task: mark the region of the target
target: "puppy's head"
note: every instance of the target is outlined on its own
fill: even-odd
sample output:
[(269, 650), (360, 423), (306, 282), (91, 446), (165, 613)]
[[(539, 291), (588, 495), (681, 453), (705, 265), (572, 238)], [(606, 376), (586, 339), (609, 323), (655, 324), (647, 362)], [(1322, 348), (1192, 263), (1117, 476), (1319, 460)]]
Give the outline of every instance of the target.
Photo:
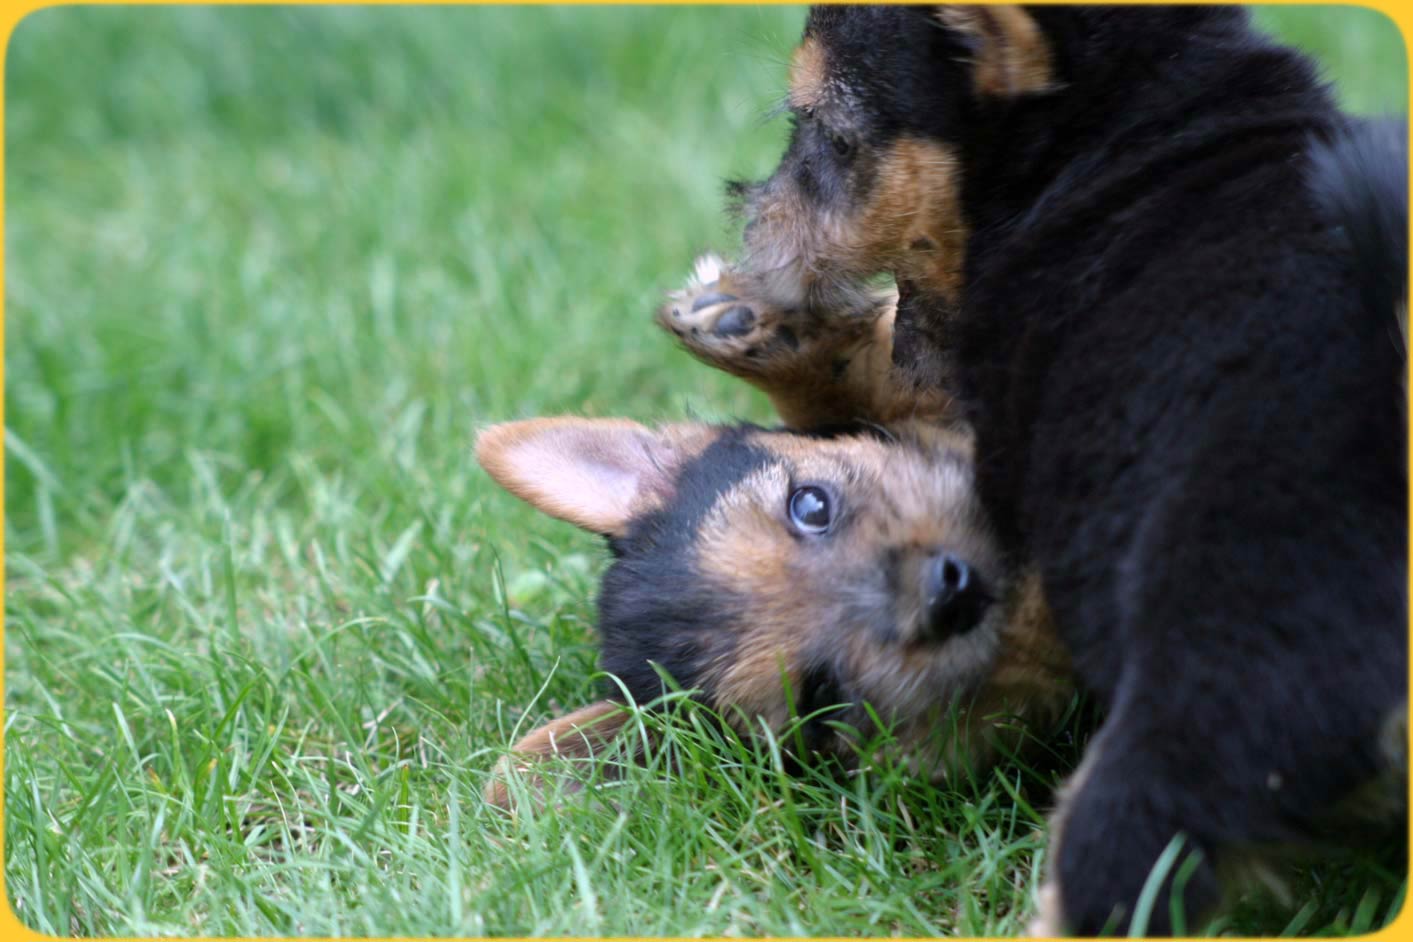
[[(1020, 709), (1061, 689), (1064, 667), (1033, 586), (1006, 570), (973, 496), (969, 439), (923, 424), (886, 434), (864, 430), (812, 436), (747, 426), (674, 425), (655, 430), (620, 420), (543, 419), (491, 427), (478, 440), (479, 460), (499, 483), (544, 511), (607, 537), (613, 556), (598, 599), (603, 663), (640, 703), (663, 693), (662, 671), (692, 690), (744, 731), (763, 721), (778, 731), (796, 717), (816, 716), (802, 727), (806, 750), (851, 758), (857, 733), (870, 734), (875, 715), (889, 724), (909, 759), (941, 775), (947, 764), (936, 761), (984, 749), (983, 729), (1000, 709)], [(964, 722), (949, 722), (946, 713), (959, 704), (967, 708)]]
[(731, 185), (746, 217), (746, 264), (777, 303), (829, 307), (851, 297), (867, 277), (888, 271), (934, 295), (953, 299), (959, 289), (967, 229), (961, 202), (962, 167), (957, 142), (978, 95), (1011, 97), (1046, 93), (1053, 77), (1048, 48), (1031, 18), (1017, 8), (951, 7), (822, 7), (813, 8), (790, 66), (788, 104), (792, 131), (780, 165), (764, 183)]
[(1092, 127), (1099, 113), (1145, 75), (1114, 78), (1112, 71), (1131, 61), (1162, 61), (1162, 48), (1199, 29), (1206, 18), (1236, 15), (1211, 11), (945, 5), (860, 7), (828, 5), (813, 8), (791, 62), (787, 103), (793, 130), (777, 170), (764, 182), (731, 184), (746, 219), (746, 266), (760, 283), (754, 289), (780, 306), (848, 307), (866, 278), (885, 272), (895, 275), (901, 289), (956, 303), (970, 227), (968, 181), (978, 169), (1033, 167), (1051, 153), (1056, 134), (1077, 138), (1073, 126)]

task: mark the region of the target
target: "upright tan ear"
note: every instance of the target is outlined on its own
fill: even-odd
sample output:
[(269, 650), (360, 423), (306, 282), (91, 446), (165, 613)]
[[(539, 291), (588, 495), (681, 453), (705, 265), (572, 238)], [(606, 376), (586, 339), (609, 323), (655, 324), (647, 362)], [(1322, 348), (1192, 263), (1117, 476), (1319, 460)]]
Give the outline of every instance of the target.
[(621, 536), (630, 519), (648, 502), (671, 491), (671, 473), (681, 458), (674, 441), (630, 420), (561, 417), (535, 419), (491, 426), (480, 433), (476, 443), (476, 459), (499, 485), (547, 514), (598, 534)]
[(942, 25), (966, 36), (976, 48), (973, 60), (973, 78), (978, 94), (999, 97), (1013, 97), (1050, 90), (1056, 87), (1051, 51), (1043, 33), (1030, 14), (1017, 5), (942, 5), (937, 8), (936, 16)]
[(543, 791), (544, 783), (536, 766), (551, 758), (591, 759), (608, 747), (623, 733), (630, 715), (623, 705), (617, 701), (603, 700), (548, 722), (523, 738), (512, 747), (512, 754), (499, 761), (483, 791), (483, 799), (490, 804), (509, 810), (512, 801), (505, 781), (512, 775), (528, 776), (528, 781), (536, 792)]

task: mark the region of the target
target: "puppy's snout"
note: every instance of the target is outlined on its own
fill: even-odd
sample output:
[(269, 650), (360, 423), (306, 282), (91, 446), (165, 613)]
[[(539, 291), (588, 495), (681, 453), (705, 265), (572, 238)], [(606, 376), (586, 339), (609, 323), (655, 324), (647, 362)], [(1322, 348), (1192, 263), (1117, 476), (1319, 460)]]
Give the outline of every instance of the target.
[(930, 639), (940, 641), (969, 630), (979, 622), (991, 598), (979, 574), (964, 560), (950, 552), (942, 551), (933, 555), (926, 565), (923, 584), (924, 596), (925, 628)]

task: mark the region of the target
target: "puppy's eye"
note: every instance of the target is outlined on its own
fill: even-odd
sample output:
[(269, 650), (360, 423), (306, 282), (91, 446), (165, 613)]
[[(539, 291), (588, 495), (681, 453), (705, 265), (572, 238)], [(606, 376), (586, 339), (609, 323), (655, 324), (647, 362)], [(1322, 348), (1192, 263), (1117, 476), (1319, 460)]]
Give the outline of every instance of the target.
[(832, 518), (832, 512), (828, 495), (822, 488), (810, 485), (798, 488), (790, 494), (788, 505), (789, 515), (792, 522), (800, 531), (812, 534), (822, 533), (829, 528)]
[(851, 142), (843, 136), (835, 134), (831, 136), (831, 145), (836, 155), (842, 159), (849, 157), (853, 150), (853, 146)]

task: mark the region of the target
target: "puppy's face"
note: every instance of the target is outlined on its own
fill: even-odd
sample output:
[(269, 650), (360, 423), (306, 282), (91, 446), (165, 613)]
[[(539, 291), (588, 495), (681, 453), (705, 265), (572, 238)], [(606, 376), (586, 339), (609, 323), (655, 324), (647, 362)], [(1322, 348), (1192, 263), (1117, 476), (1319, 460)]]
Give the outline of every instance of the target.
[(746, 213), (746, 267), (758, 277), (758, 290), (777, 304), (849, 308), (862, 280), (884, 271), (895, 275), (901, 286), (954, 302), (960, 287), (966, 224), (961, 207), (961, 169), (956, 143), (977, 111), (999, 100), (1046, 91), (1052, 83), (1049, 49), (1030, 15), (1015, 7), (814, 7), (791, 62), (788, 101), (793, 133), (777, 170), (764, 183), (732, 185)]
[[(900, 748), (919, 769), (942, 775), (949, 760), (985, 749), (983, 729), (998, 711), (1025, 707), (1062, 689), (1063, 664), (1032, 586), (1005, 570), (973, 497), (969, 442), (964, 436), (920, 424), (885, 435), (860, 431), (822, 437), (740, 426), (679, 425), (655, 431), (618, 421), (550, 419), (492, 427), (477, 443), (481, 462), (500, 483), (542, 509), (607, 536), (615, 558), (603, 581), (599, 605), (604, 667), (623, 681), (635, 700), (649, 702), (664, 690), (659, 670), (691, 689), (745, 731), (763, 721), (778, 731), (795, 717), (825, 711), (802, 727), (807, 750), (854, 758), (856, 734), (872, 732), (872, 713), (892, 726)], [(960, 704), (962, 722), (947, 717)]]

